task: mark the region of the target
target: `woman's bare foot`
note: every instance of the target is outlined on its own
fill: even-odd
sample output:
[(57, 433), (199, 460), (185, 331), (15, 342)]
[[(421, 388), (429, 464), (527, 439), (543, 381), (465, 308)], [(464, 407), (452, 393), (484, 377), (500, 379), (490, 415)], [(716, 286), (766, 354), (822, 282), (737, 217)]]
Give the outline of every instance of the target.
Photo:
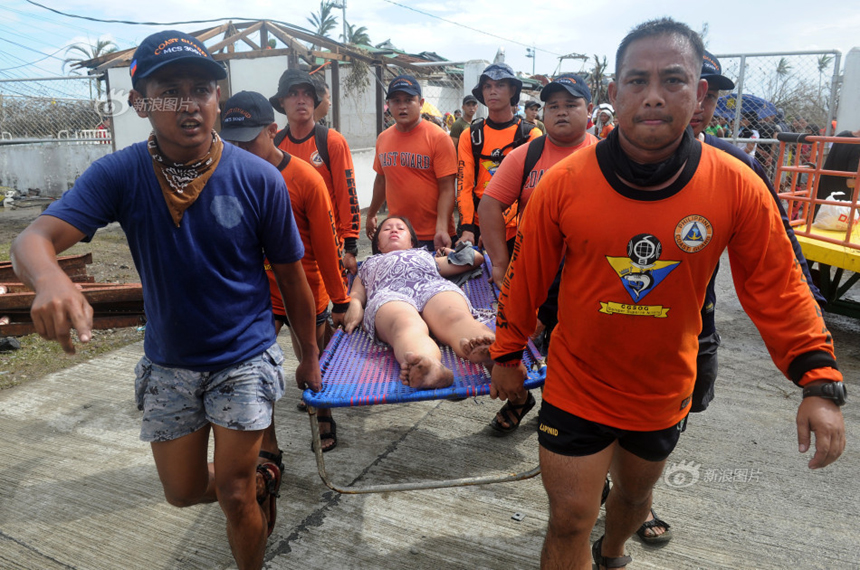
[(425, 355), (417, 355), (408, 351), (405, 355), (405, 363), (401, 364), (400, 380), (406, 385), (416, 389), (429, 389), (444, 388), (453, 384), (453, 372), (440, 362)]
[(460, 351), (467, 360), (476, 364), (488, 365), (492, 365), (492, 359), (489, 352), (489, 347), (495, 340), (494, 335), (485, 335), (469, 339), (465, 338), (460, 340)]

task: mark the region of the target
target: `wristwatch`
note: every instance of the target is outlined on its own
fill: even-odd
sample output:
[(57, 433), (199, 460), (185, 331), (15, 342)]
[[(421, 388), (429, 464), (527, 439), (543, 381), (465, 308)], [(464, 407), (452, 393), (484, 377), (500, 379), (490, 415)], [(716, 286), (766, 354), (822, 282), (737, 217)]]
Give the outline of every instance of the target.
[(807, 387), (803, 389), (803, 398), (811, 396), (815, 396), (833, 400), (837, 406), (842, 406), (846, 403), (847, 390), (843, 382), (830, 382), (826, 383)]

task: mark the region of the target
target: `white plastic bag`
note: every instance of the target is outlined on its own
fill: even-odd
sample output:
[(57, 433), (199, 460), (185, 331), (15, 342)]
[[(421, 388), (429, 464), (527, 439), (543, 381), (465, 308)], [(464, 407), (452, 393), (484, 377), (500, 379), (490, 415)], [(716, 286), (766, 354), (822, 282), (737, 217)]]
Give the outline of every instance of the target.
[[(825, 205), (821, 205), (813, 223), (813, 227), (818, 229), (834, 231), (846, 231), (848, 227), (848, 223), (851, 212), (851, 208), (848, 206)], [(845, 193), (841, 192), (835, 192), (826, 198), (828, 200), (841, 200), (845, 198)], [(860, 219), (860, 214), (855, 209), (854, 216), (854, 223), (857, 224)]]

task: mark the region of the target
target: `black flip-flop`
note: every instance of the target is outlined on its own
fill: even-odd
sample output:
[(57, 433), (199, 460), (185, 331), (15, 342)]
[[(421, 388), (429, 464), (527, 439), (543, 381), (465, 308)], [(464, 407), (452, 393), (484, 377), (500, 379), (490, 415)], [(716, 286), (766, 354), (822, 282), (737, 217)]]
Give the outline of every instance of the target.
[(516, 430), (519, 426), (524, 416), (536, 405), (536, 400), (529, 391), (528, 396), (525, 402), (519, 405), (512, 404), (509, 399), (496, 415), (501, 414), (509, 426), (504, 426), (495, 416), (489, 425), (498, 433), (506, 435)]
[[(672, 533), (670, 525), (658, 517), (652, 507), (651, 512), (653, 519), (642, 524), (636, 532), (636, 533), (643, 542), (647, 544), (655, 544), (667, 542), (672, 539)], [(646, 534), (646, 531), (655, 527), (660, 527), (665, 529), (665, 531), (658, 535), (654, 535)]]
[[(332, 416), (317, 416), (317, 420), (318, 422), (330, 424), (330, 431), (327, 433), (320, 433), (320, 442), (321, 444), (326, 441), (332, 440), (334, 442), (328, 447), (323, 447), (322, 450), (323, 453), (331, 451), (337, 447), (338, 440), (337, 439), (337, 424)], [(311, 449), (313, 450), (313, 445), (311, 445)]]

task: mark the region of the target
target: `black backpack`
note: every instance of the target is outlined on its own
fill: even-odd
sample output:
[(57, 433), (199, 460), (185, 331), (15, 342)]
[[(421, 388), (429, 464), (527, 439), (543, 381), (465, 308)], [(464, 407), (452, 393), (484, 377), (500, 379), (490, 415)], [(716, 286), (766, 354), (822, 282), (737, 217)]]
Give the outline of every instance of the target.
[(480, 159), (491, 159), (500, 163), (505, 158), (502, 152), (508, 148), (516, 148), (528, 142), (531, 131), (535, 128), (535, 125), (526, 121), (521, 118), (517, 118), (518, 126), (517, 134), (512, 142), (499, 149), (499, 156), (482, 155), (484, 141), (483, 134), (483, 130), (485, 123), (485, 119), (481, 118), (474, 121), (470, 124), (470, 137), (474, 162), (474, 168), (475, 182), (477, 182), (480, 164)]
[[(329, 159), (327, 141), (329, 128), (320, 124), (316, 124), (314, 130), (314, 136), (316, 145), (319, 155), (331, 175), (330, 157)], [(283, 140), (287, 137), (288, 131), (288, 126), (276, 134), (274, 141), (274, 144), (277, 148)]]

